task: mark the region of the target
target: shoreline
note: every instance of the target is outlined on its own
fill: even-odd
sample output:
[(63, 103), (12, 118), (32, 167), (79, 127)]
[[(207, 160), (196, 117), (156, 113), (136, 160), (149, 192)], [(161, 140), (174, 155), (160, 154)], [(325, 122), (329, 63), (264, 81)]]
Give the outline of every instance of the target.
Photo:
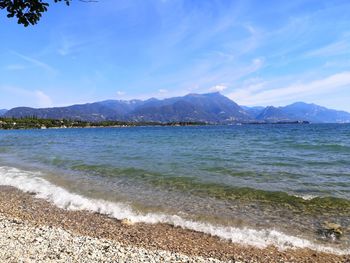
[[(194, 121), (171, 121), (167, 122), (149, 121), (125, 121), (119, 120), (111, 121), (94, 121), (72, 120), (37, 118), (33, 118), (27, 117), (23, 118), (1, 117), (0, 115), (0, 130), (35, 130), (58, 129), (87, 128), (119, 128), (142, 127), (192, 127), (215, 126), (224, 126), (257, 125), (303, 125), (312, 124), (311, 122), (303, 120), (287, 121), (280, 121), (272, 122), (266, 121), (258, 122), (260, 121), (232, 122), (216, 122)], [(317, 125), (321, 123), (313, 123)]]
[(51, 227), (67, 231), (76, 235), (93, 238), (99, 240), (107, 240), (116, 242), (122, 246), (146, 249), (148, 251), (167, 251), (181, 255), (186, 255), (193, 258), (200, 257), (207, 259), (212, 258), (223, 261), (264, 262), (343, 262), (350, 261), (350, 255), (337, 255), (314, 251), (310, 249), (291, 249), (280, 251), (275, 247), (271, 246), (262, 249), (251, 246), (232, 243), (210, 235), (165, 224), (152, 224), (138, 223), (132, 224), (126, 220), (117, 220), (101, 214), (84, 211), (68, 211), (57, 207), (44, 200), (35, 198), (32, 194), (23, 192), (15, 188), (6, 186), (0, 186), (0, 215), (10, 220), (13, 219), (22, 221), (37, 229), (41, 227)]

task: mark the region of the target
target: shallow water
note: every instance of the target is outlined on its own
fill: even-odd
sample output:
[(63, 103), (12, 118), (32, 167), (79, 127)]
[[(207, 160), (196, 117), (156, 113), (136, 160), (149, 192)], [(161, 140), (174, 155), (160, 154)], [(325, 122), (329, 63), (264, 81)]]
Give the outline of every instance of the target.
[[(188, 127), (145, 127), (123, 128), (82, 129), (0, 131), (0, 184), (11, 184), (29, 191), (40, 189), (42, 196), (64, 207), (70, 208), (74, 201), (63, 197), (63, 190), (94, 200), (104, 200), (114, 207), (111, 211), (102, 210), (116, 217), (132, 217), (136, 220), (153, 217), (170, 223), (179, 222), (170, 217), (176, 215), (187, 224), (177, 223), (191, 229), (190, 224), (204, 224), (210, 228), (196, 227), (199, 231), (210, 232), (211, 227), (221, 228), (214, 233), (237, 241), (237, 232), (246, 240), (255, 240), (257, 245), (270, 242), (280, 246), (300, 246), (300, 242), (307, 246), (330, 247), (344, 251), (350, 246), (350, 209), (350, 125), (324, 124), (314, 125), (259, 125)], [(325, 235), (320, 231), (324, 221), (339, 223), (344, 228), (344, 234), (339, 238)], [(129, 208), (130, 214), (115, 210), (114, 204)], [(273, 231), (284, 234), (282, 239), (272, 235)], [(102, 211), (91, 203), (87, 209)], [(47, 189), (56, 189), (56, 195), (50, 194)], [(66, 200), (60, 204), (55, 198)], [(47, 184), (46, 189), (37, 186)], [(162, 220), (157, 215), (165, 215)], [(260, 235), (250, 231), (260, 231)]]

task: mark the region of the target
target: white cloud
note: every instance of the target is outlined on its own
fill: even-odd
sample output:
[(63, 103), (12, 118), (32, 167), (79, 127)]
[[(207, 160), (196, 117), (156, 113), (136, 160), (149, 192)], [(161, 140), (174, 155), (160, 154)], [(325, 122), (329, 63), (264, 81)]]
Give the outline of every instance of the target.
[(227, 96), (243, 105), (265, 105), (277, 103), (278, 104), (285, 102), (291, 102), (297, 100), (301, 100), (308, 96), (316, 96), (322, 94), (329, 94), (333, 93), (337, 90), (350, 87), (350, 70), (345, 72), (339, 73), (321, 79), (315, 80), (305, 83), (300, 83), (292, 84), (288, 86), (280, 88), (268, 88), (266, 82), (258, 83), (236, 90)]
[(17, 105), (9, 106), (11, 107), (15, 106), (46, 107), (51, 107), (53, 106), (53, 102), (51, 98), (41, 90), (27, 90), (19, 87), (13, 86), (0, 86), (0, 92), (8, 96), (15, 97), (18, 104)]
[(46, 94), (43, 91), (37, 90), (34, 92), (35, 98), (36, 96), (38, 106), (41, 107), (52, 107), (53, 105), (52, 99)]
[(220, 84), (218, 85), (216, 85), (210, 88), (209, 91), (214, 92), (221, 92), (225, 90), (226, 88), (227, 90), (227, 86)]
[(117, 96), (122, 96), (126, 94), (124, 91), (118, 91), (116, 92)]
[(159, 89), (159, 91), (158, 89), (159, 93), (167, 93), (169, 91), (165, 89)]

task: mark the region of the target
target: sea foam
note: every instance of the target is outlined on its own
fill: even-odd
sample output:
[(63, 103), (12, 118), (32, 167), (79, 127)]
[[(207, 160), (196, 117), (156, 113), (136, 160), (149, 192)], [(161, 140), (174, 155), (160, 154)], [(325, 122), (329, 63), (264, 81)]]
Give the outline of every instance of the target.
[(250, 245), (263, 248), (272, 244), (282, 250), (290, 248), (308, 248), (319, 251), (338, 254), (350, 254), (350, 249), (340, 249), (318, 244), (305, 239), (289, 235), (273, 229), (258, 230), (246, 228), (240, 228), (214, 225), (212, 224), (187, 220), (177, 215), (170, 215), (158, 213), (152, 213), (142, 214), (137, 212), (127, 205), (122, 203), (112, 202), (99, 199), (93, 199), (72, 193), (61, 187), (57, 186), (42, 178), (41, 172), (35, 172), (25, 171), (10, 167), (0, 167), (0, 185), (5, 185), (14, 187), (26, 192), (34, 193), (37, 198), (45, 199), (60, 208), (71, 210), (85, 210), (107, 215), (120, 220), (124, 219), (128, 219), (134, 222), (141, 222), (153, 224), (158, 223), (165, 223), (196, 231), (201, 232), (222, 238), (236, 243)]

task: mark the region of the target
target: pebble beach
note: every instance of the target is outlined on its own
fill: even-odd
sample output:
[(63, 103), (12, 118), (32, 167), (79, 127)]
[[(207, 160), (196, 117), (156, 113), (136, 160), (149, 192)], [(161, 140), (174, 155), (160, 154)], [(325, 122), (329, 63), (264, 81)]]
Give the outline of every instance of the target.
[(119, 221), (100, 214), (87, 211), (68, 211), (56, 207), (44, 200), (36, 198), (33, 194), (22, 192), (12, 187), (0, 186), (0, 262), (350, 262), (350, 255), (337, 255), (318, 252), (308, 249), (291, 249), (280, 251), (276, 247), (259, 248), (237, 244), (195, 231), (191, 231), (165, 224), (145, 224), (141, 223), (133, 224), (126, 220)]
[(0, 255), (1, 262), (126, 262), (207, 262), (218, 263), (223, 261), (215, 259), (199, 257), (190, 257), (183, 254), (159, 250), (151, 250), (129, 246), (124, 246), (116, 241), (89, 237), (75, 234), (60, 228), (48, 226), (35, 227), (23, 221), (15, 219), (10, 219), (0, 214), (1, 241), (0, 246), (1, 250)]

